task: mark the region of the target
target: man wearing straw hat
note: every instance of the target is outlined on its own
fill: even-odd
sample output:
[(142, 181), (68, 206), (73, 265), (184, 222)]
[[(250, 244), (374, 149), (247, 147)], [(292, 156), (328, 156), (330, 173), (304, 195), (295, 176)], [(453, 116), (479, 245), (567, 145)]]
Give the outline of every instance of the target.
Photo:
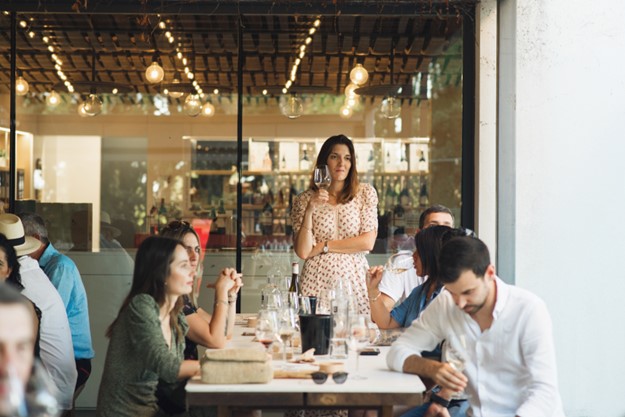
[(21, 279), (24, 287), (22, 294), (29, 299), (41, 310), (42, 314), (40, 325), (40, 349), (41, 361), (50, 375), (58, 391), (58, 398), (60, 409), (71, 410), (74, 390), (77, 378), (71, 335), (68, 319), (62, 299), (35, 259), (27, 256), (40, 248), (41, 244), (37, 239), (25, 235), (23, 225), (18, 216), (6, 213), (0, 215), (0, 233), (6, 236), (15, 249), (19, 258)]

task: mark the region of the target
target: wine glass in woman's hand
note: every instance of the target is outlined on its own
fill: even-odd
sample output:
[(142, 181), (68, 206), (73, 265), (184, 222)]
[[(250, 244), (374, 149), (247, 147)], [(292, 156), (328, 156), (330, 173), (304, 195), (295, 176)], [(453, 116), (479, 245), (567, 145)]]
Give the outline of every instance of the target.
[(328, 165), (318, 165), (314, 171), (314, 175), (313, 179), (315, 184), (319, 190), (328, 190), (331, 184), (332, 180), (329, 169)]

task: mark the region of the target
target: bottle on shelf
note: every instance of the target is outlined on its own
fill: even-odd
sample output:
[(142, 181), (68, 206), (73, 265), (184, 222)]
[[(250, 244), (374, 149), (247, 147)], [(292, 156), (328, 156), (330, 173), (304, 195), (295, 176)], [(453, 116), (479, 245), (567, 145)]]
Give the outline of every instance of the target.
[(299, 263), (297, 262), (293, 262), (292, 265), (292, 275), (289, 290), (290, 293), (296, 293), (299, 297), (301, 294), (301, 292), (299, 284)]
[(374, 171), (375, 169), (375, 161), (373, 149), (371, 149), (369, 155), (367, 163), (367, 170), (370, 171)]
[(285, 157), (283, 154), (280, 164), (280, 169), (282, 170), (286, 170), (286, 162)]
[(268, 201), (263, 208), (260, 217), (259, 222), (262, 234), (266, 236), (269, 236), (273, 234), (273, 209), (270, 203)]
[(299, 166), (300, 170), (302, 171), (306, 171), (310, 170), (311, 164), (311, 162), (308, 156), (307, 151), (307, 146), (303, 144), (303, 155), (300, 161)]
[(402, 171), (408, 171), (408, 162), (406, 156), (405, 145), (402, 145), (401, 156), (400, 162), (399, 165), (399, 170)]

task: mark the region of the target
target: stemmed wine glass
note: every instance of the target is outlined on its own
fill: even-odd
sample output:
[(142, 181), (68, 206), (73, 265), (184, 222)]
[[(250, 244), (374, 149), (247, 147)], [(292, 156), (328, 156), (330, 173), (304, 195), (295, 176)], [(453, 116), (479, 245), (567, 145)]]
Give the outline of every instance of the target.
[(366, 379), (366, 377), (359, 374), (359, 356), (362, 351), (370, 342), (370, 332), (369, 325), (370, 319), (368, 315), (362, 314), (358, 314), (350, 317), (349, 324), (349, 333), (347, 341), (349, 348), (356, 353), (356, 364), (355, 375), (350, 375), (350, 378), (359, 380)]
[(320, 189), (326, 189), (326, 190), (330, 187), (332, 180), (330, 173), (329, 167), (326, 165), (318, 165), (314, 171), (314, 175), (313, 179), (316, 186)]
[(384, 267), (385, 271), (394, 276), (396, 276), (409, 270), (414, 267), (413, 253), (410, 251), (402, 250), (392, 255), (387, 261)]
[(268, 352), (275, 339), (278, 334), (279, 328), (278, 311), (274, 309), (269, 309), (265, 310), (260, 310), (258, 316), (257, 323), (255, 329), (255, 334), (258, 341), (263, 344)]
[(287, 347), (293, 336), (298, 330), (297, 320), (296, 316), (295, 309), (288, 306), (285, 307), (280, 310), (279, 324), (279, 328), (278, 333), (283, 345), (283, 361), (286, 362), (287, 360)]

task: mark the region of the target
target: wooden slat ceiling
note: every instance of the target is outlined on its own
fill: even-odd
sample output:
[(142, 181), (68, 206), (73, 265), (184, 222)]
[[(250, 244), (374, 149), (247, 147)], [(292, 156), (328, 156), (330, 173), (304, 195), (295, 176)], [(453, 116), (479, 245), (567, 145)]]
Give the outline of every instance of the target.
[[(155, 94), (163, 88), (146, 83), (144, 71), (157, 54), (166, 72), (165, 82), (171, 82), (176, 71), (182, 72), (184, 66), (176, 56), (177, 47), (189, 61), (198, 82), (206, 92), (218, 87), (223, 91), (237, 92), (238, 32), (242, 26), (243, 76), (245, 94), (260, 94), (263, 88), (277, 94), (287, 80), (299, 47), (303, 42), (316, 16), (294, 15), (268, 15), (179, 14), (175, 15), (104, 14), (68, 13), (19, 13), (17, 20), (26, 22), (27, 27), (18, 26), (16, 66), (29, 83), (32, 94), (47, 92), (60, 83), (48, 46), (52, 45), (63, 64), (62, 69), (70, 81), (78, 86), (92, 82), (92, 63), (95, 56), (96, 82), (121, 84), (134, 93)], [(437, 63), (439, 76), (450, 83), (459, 82), (462, 70), (462, 15), (446, 16), (389, 16), (380, 14), (322, 16), (320, 26), (302, 62), (292, 91), (322, 91), (341, 95), (349, 80), (349, 72), (358, 61), (370, 72), (368, 85), (411, 84), (418, 73), (427, 74), (431, 69), (431, 63)], [(0, 16), (0, 93), (8, 93), (10, 60), (10, 17), (3, 12)], [(169, 43), (164, 33), (170, 28), (176, 42)], [(162, 20), (168, 24), (166, 29), (159, 28), (158, 23)], [(41, 39), (44, 35), (50, 39), (47, 44)]]

